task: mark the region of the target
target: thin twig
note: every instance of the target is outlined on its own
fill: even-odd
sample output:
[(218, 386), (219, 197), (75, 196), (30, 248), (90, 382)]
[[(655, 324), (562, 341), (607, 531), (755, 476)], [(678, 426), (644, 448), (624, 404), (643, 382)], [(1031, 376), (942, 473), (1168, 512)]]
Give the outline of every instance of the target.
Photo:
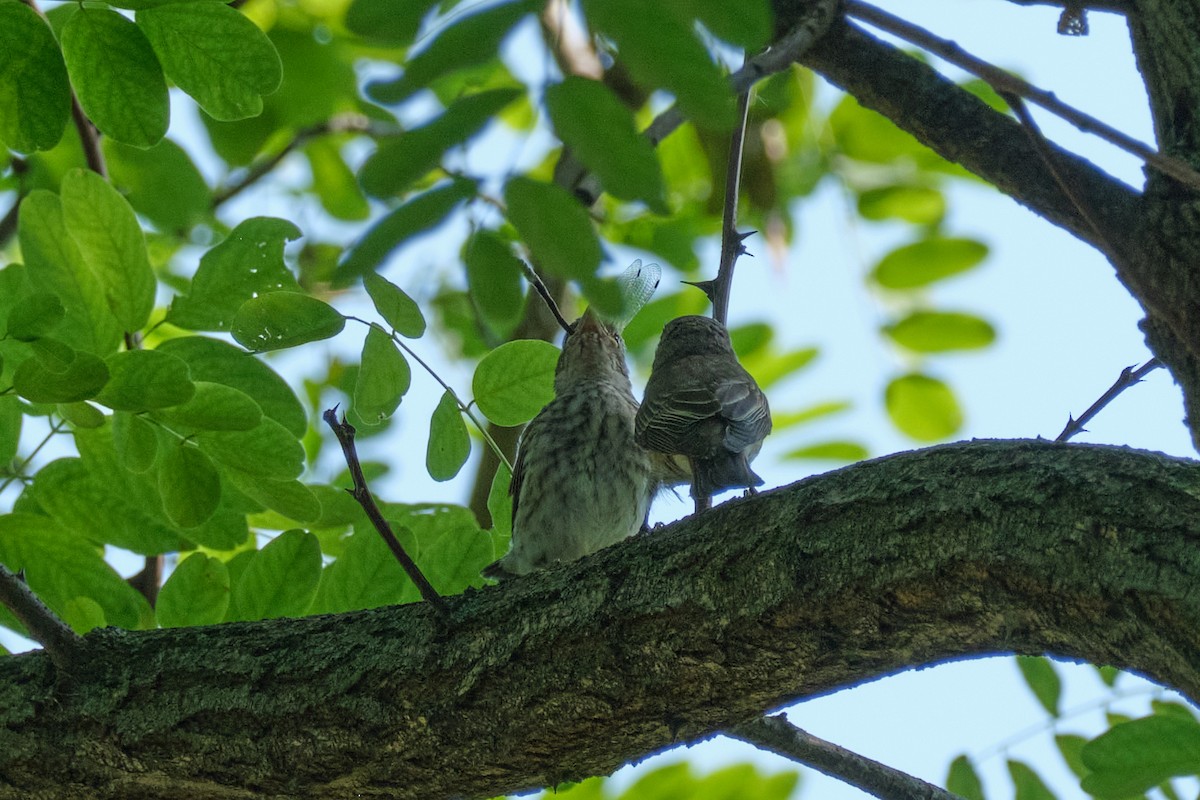
[(718, 272), (712, 286), (713, 318), (722, 324), (726, 324), (734, 270), (738, 257), (747, 252), (743, 242), (751, 233), (744, 234), (737, 231), (736, 226), (745, 135), (748, 117), (750, 89), (738, 95), (738, 111), (737, 122), (731, 136), (726, 176), (723, 214), (721, 255)]
[(343, 418), (339, 423), (336, 407), (324, 411), (323, 418), (333, 431), (341, 446), (354, 483), (354, 488), (347, 490), (360, 505), (410, 579), (417, 587), (424, 600), (444, 619), (449, 619), (451, 611), (444, 598), (435, 590), (395, 536), (371, 494), (361, 467), (354, 443), (355, 428)]
[(1116, 264), (1124, 260), (1122, 254), (1116, 248), (1095, 215), (1091, 206), (1057, 166), (1053, 150), (1023, 101), (1018, 95), (1008, 92), (1002, 92), (1001, 96), (1014, 112), (1048, 170), (1062, 191), (1094, 233), (1109, 258)]
[(552, 295), (536, 271), (523, 259), (518, 259), (525, 277), (529, 283), (533, 286), (548, 308), (560, 326), (565, 332), (569, 333), (572, 327), (566, 320)]
[(351, 132), (368, 132), (372, 130), (372, 125), (366, 117), (358, 114), (347, 113), (299, 130), (279, 151), (250, 165), (241, 175), (239, 179), (225, 186), (216, 188), (212, 193), (210, 205), (214, 210), (259, 181), (271, 172), (289, 154), (312, 139), (329, 134)]
[(984, 80), (998, 92), (1017, 95), (1050, 111), (1085, 132), (1094, 134), (1123, 150), (1137, 156), (1166, 175), (1189, 187), (1200, 189), (1200, 173), (1179, 159), (1162, 154), (1151, 147), (1062, 102), (1052, 93), (1041, 89), (967, 52), (953, 42), (939, 37), (923, 28), (859, 0), (845, 0), (844, 7), (848, 14), (930, 52)]
[(819, 738), (793, 725), (782, 714), (757, 719), (733, 729), (728, 735), (808, 766), (884, 800), (897, 800), (901, 798), (916, 800), (962, 800), (955, 795), (937, 786)]
[(23, 580), (4, 566), (0, 564), (0, 603), (7, 607), (26, 629), (30, 636), (41, 645), (59, 670), (69, 670), (76, 661), (83, 642), (82, 638), (57, 616), (37, 597)]
[(1065, 442), (1077, 434), (1085, 430), (1084, 426), (1113, 400), (1126, 389), (1140, 382), (1150, 372), (1162, 366), (1162, 362), (1158, 358), (1153, 358), (1135, 370), (1130, 366), (1123, 369), (1118, 378), (1110, 388), (1078, 418), (1070, 417), (1066, 426), (1056, 439), (1057, 442)]
[(100, 143), (99, 133), (83, 110), (73, 90), (71, 96), (71, 111), (73, 120), (80, 137), (83, 152), (88, 168), (104, 178), (108, 177), (107, 167)]

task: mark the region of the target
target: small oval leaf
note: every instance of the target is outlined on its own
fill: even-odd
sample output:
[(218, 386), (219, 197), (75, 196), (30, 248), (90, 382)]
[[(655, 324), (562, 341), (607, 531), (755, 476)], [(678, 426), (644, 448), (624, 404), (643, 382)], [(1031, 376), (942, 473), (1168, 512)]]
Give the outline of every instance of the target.
[(471, 452), (471, 444), (469, 435), (457, 402), (452, 394), (446, 391), (432, 414), (426, 460), (428, 474), (436, 481), (446, 481), (456, 476), (466, 462)]
[(427, 324), (418, 305), (410, 296), (397, 286), (376, 273), (370, 273), (364, 276), (364, 285), (377, 311), (396, 332), (408, 338), (418, 338), (423, 335)]
[(373, 324), (368, 332), (362, 349), (361, 360), (353, 396), (354, 411), (363, 422), (369, 425), (378, 424), (393, 414), (411, 385), (411, 371), (406, 359), (389, 335)]
[(341, 332), (345, 325), (345, 318), (328, 304), (310, 296), (293, 292), (280, 291), (261, 295), (244, 302), (234, 317), (231, 331), (235, 340), (249, 350), (257, 352), (281, 349), (330, 338)]
[(584, 279), (592, 278), (600, 264), (602, 253), (598, 238), (586, 210), (564, 189), (556, 185), (518, 176), (511, 179), (505, 187), (505, 200), (509, 217), (532, 252), (539, 265), (550, 272), (567, 278)]
[(184, 529), (196, 527), (211, 518), (220, 503), (221, 487), (219, 475), (211, 460), (199, 449), (191, 445), (182, 443), (167, 449), (159, 464), (158, 487), (166, 513), (174, 524)]
[(133, 350), (113, 354), (106, 361), (111, 378), (96, 398), (98, 402), (116, 410), (140, 411), (178, 405), (191, 399), (195, 392), (187, 364), (175, 356), (155, 350)]
[(883, 288), (898, 290), (917, 288), (969, 270), (982, 262), (988, 253), (988, 246), (974, 239), (933, 237), (915, 243), (897, 248), (884, 256), (872, 270), (870, 277)]
[(316, 592), (321, 572), (321, 555), (319, 543), (313, 534), (300, 530), (290, 530), (281, 534), (254, 555), (236, 583), (232, 597), (232, 613), (236, 620), (253, 620), (288, 616), (295, 617), (302, 616), (308, 609)]
[(224, 619), (230, 600), (230, 581), (228, 571), (224, 563), (203, 553), (193, 553), (185, 558), (177, 565), (160, 590), (155, 610), (159, 624), (163, 627), (180, 627), (216, 624)]
[(984, 348), (995, 342), (996, 332), (992, 325), (979, 317), (961, 312), (947, 312), (917, 311), (882, 330), (897, 343), (915, 352), (931, 353)]
[(899, 430), (917, 441), (934, 441), (946, 438), (954, 433), (961, 427), (963, 420), (961, 409), (951, 389), (940, 380), (922, 374), (910, 374), (895, 379), (889, 383), (885, 395), (886, 406), (890, 417)]

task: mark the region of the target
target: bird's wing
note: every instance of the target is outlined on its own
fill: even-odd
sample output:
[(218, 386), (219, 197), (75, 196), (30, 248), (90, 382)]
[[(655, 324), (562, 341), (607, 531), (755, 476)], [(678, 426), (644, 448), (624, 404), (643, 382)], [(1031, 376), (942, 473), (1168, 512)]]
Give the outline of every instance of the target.
[(711, 392), (703, 388), (681, 390), (652, 398), (640, 406), (635, 423), (636, 440), (648, 449), (660, 452), (676, 453), (688, 449), (682, 445), (697, 424), (713, 417), (720, 412), (721, 406)]
[(723, 444), (732, 452), (740, 452), (765, 438), (772, 428), (772, 423), (767, 399), (755, 382), (748, 375), (744, 378), (723, 381), (716, 386), (713, 393), (720, 409), (719, 414), (728, 422)]

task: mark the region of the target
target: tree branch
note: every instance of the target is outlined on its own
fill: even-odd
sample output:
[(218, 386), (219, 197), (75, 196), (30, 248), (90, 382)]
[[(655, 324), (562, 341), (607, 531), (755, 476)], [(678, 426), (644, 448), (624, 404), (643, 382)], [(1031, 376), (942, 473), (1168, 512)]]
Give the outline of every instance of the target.
[(62, 694), (45, 657), (35, 653), (0, 661), (0, 782), (19, 796), (147, 799), (168, 794), (204, 798), (345, 796), (419, 798), (492, 796), (607, 772), (650, 752), (736, 726), (769, 709), (916, 666), (1000, 652), (1045, 653), (1130, 669), (1200, 699), (1200, 562), (1194, 557), (1200, 530), (1197, 463), (1124, 448), (987, 441), (943, 446), (859, 464), (715, 509), (560, 567), (448, 600), (457, 624), (447, 630), (425, 604), (309, 618), (134, 632), (106, 629), (89, 634), (84, 676)]
[(1124, 368), (1112, 386), (1077, 419), (1070, 415), (1067, 424), (1062, 432), (1056, 438), (1055, 442), (1065, 442), (1077, 434), (1086, 430), (1084, 426), (1119, 395), (1128, 388), (1139, 383), (1148, 373), (1164, 365), (1156, 358), (1152, 358), (1135, 371), (1132, 366)]
[(791, 724), (784, 714), (763, 717), (736, 727), (728, 735), (812, 768), (883, 800), (960, 800), (957, 796), (937, 786), (819, 738)]
[(35, 641), (39, 643), (59, 670), (70, 671), (76, 666), (82, 639), (64, 622), (55, 615), (29, 588), (23, 580), (0, 563), (0, 601), (21, 623)]

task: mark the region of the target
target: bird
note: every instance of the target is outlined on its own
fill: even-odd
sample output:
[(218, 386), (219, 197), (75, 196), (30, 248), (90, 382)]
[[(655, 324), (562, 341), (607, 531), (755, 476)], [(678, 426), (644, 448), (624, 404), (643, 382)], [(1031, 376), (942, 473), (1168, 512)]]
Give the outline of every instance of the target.
[(723, 489), (760, 486), (764, 482), (749, 466), (772, 427), (768, 400), (751, 375), (739, 363), (724, 325), (708, 316), (688, 315), (668, 321), (658, 344), (642, 402), (635, 419), (635, 440), (650, 452), (686, 456), (691, 467), (691, 491), (698, 512), (711, 506), (711, 496)]
[(530, 421), (520, 438), (510, 486), (512, 501), (512, 538), (509, 552), (483, 569), (483, 576), (502, 580), (584, 557), (643, 530), (652, 496), (657, 490), (663, 467), (655, 467), (656, 459), (634, 441), (634, 419), (639, 407), (633, 395), (622, 340), (614, 325), (600, 318), (589, 308), (568, 332), (557, 363), (554, 383), (555, 397)]

